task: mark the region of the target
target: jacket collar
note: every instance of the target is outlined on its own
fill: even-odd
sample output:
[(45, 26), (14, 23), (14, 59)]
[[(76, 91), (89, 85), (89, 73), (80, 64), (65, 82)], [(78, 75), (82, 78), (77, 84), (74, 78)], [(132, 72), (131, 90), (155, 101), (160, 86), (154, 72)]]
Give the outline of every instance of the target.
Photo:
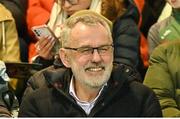
[[(52, 70), (48, 70), (44, 72), (45, 80), (47, 81), (48, 85), (48, 86), (56, 88), (56, 89), (60, 90), (65, 93), (68, 93), (69, 89), (70, 82), (72, 75), (72, 73), (70, 69), (63, 67)], [(114, 65), (110, 80), (107, 82), (107, 86), (105, 87), (116, 89), (120, 89), (123, 85), (125, 83), (133, 80), (132, 75), (131, 77), (133, 71), (125, 65), (121, 64), (114, 64)]]
[(64, 91), (68, 89), (72, 75), (72, 73), (70, 69), (63, 67), (59, 68), (58, 68), (54, 70), (48, 70), (43, 72), (45, 79), (46, 80), (49, 87), (53, 87), (57, 89), (63, 90)]

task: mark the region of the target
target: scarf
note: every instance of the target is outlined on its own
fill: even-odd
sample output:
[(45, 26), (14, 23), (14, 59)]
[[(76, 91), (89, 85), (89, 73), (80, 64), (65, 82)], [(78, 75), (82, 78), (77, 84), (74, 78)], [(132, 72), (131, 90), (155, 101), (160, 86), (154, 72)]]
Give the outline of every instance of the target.
[[(51, 30), (55, 33), (56, 37), (59, 37), (60, 35), (61, 29), (60, 25), (63, 24), (68, 17), (67, 13), (61, 8), (61, 0), (56, 0), (54, 3), (50, 17), (50, 19), (47, 25), (49, 26)], [(92, 0), (91, 3), (90, 8), (89, 6), (89, 10), (96, 11), (94, 12), (100, 13), (101, 11), (101, 0)]]

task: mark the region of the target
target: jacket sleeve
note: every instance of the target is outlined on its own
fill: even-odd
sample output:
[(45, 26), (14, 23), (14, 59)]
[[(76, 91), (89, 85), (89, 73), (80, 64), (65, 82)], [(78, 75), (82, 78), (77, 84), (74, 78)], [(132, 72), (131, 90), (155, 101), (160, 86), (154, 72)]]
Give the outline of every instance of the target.
[(146, 92), (145, 97), (144, 95), (145, 100), (143, 104), (143, 110), (142, 117), (162, 117), (162, 114), (160, 105), (156, 96), (154, 92), (152, 90), (150, 91), (144, 91)]
[(180, 115), (180, 111), (175, 100), (175, 92), (176, 94), (175, 87), (176, 87), (174, 83), (175, 82), (172, 78), (172, 77), (168, 68), (169, 67), (167, 63), (168, 63), (168, 61), (166, 55), (166, 50), (162, 49), (164, 48), (160, 46), (154, 50), (150, 58), (150, 65), (148, 69), (145, 77), (144, 84), (153, 89), (157, 96), (160, 102), (161, 107), (163, 114), (163, 116), (167, 117), (168, 116), (172, 117), (177, 116), (179, 117)]
[(32, 27), (34, 26), (41, 25), (47, 23), (48, 19), (49, 21), (50, 11), (48, 10), (48, 6), (45, 6), (47, 5), (42, 3), (44, 2), (46, 3), (47, 1), (47, 4), (54, 4), (52, 3), (51, 2), (52, 1), (54, 0), (50, 0), (50, 2), (48, 1), (44, 0), (28, 0), (27, 17), (26, 15), (27, 23), (28, 30), (31, 36), (33, 36), (33, 34), (31, 30)]
[(155, 47), (157, 47), (160, 43), (159, 38), (160, 40), (159, 36), (159, 32), (158, 29), (159, 29), (157, 25), (158, 24), (153, 24), (155, 25), (152, 25), (148, 33), (148, 38), (147, 36), (149, 47), (149, 54), (151, 54)]
[(156, 95), (155, 94), (152, 89), (149, 88), (141, 83), (135, 81), (131, 81), (129, 87), (132, 92), (133, 90), (133, 93), (135, 97), (136, 101), (132, 103), (136, 103), (134, 105), (138, 104), (139, 105), (136, 110), (138, 110), (139, 108), (139, 112), (140, 112), (138, 116), (141, 117), (162, 117), (162, 114), (160, 105)]
[(132, 20), (134, 19), (125, 19), (127, 18), (120, 19), (120, 18), (114, 23), (113, 28), (113, 32), (112, 32), (114, 43), (115, 48), (114, 49), (115, 62), (121, 63), (125, 63), (125, 64), (130, 66), (133, 67), (137, 67), (138, 63), (139, 63), (140, 53), (139, 46), (140, 48), (140, 32), (139, 32), (137, 24)]
[[(1, 10), (1, 15), (2, 17), (1, 18), (3, 18), (0, 22), (0, 37), (3, 39), (0, 39), (1, 40), (5, 40), (3, 41), (1, 41), (0, 45), (3, 42), (4, 42), (3, 46), (0, 47), (5, 49), (2, 50), (1, 48), (0, 55), (0, 59), (6, 62), (20, 62), (20, 51), (19, 44), (18, 35), (15, 22), (9, 10), (5, 9), (4, 7), (0, 6), (2, 11)], [(5, 17), (3, 17), (3, 16), (7, 16)]]
[(9, 24), (8, 21), (5, 27), (7, 28), (6, 36), (8, 37), (6, 37), (7, 43), (7, 53), (6, 51), (7, 55), (4, 57), (6, 57), (6, 61), (16, 62), (20, 62), (20, 50), (18, 36), (16, 28), (15, 21), (13, 20), (14, 21), (9, 21)]

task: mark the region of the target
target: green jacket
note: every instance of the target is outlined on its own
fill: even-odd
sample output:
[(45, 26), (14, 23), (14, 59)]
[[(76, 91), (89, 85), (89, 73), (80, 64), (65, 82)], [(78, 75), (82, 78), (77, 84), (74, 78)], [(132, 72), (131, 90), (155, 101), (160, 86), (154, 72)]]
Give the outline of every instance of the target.
[(145, 77), (144, 84), (148, 86), (154, 90), (157, 95), (157, 96), (159, 99), (161, 107), (163, 114), (164, 117), (180, 117), (180, 41), (175, 41), (177, 42), (171, 42), (163, 44), (159, 46), (153, 51), (151, 56), (150, 59), (150, 65), (148, 69)]
[(20, 52), (19, 45), (18, 36), (16, 28), (16, 25), (14, 20), (10, 12), (1, 4), (0, 5), (0, 60), (7, 62), (20, 62)]
[(158, 22), (153, 25), (152, 26), (149, 31), (148, 36), (149, 51), (150, 55), (156, 46), (157, 47), (160, 44), (166, 41), (169, 41), (180, 40), (180, 10), (178, 9), (173, 9), (171, 16), (170, 16), (162, 21), (160, 22)]

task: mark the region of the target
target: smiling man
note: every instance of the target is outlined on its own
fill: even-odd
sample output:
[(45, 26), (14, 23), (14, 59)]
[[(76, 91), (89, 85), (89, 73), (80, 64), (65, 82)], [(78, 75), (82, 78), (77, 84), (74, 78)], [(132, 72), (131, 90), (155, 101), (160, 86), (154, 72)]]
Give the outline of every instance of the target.
[(48, 70), (43, 73), (47, 82), (47, 86), (43, 86), (24, 97), (20, 108), (19, 117), (24, 117), (97, 117), (150, 117), (154, 116), (157, 117), (161, 116), (161, 112), (159, 103), (153, 91), (142, 84), (136, 81), (129, 71), (122, 65), (113, 65), (113, 43), (111, 35), (111, 31), (108, 20), (94, 12), (85, 10), (76, 13), (67, 20), (63, 28), (61, 35), (62, 46), (59, 51), (59, 55), (63, 64), (64, 64), (66, 68), (59, 68), (52, 71)]

